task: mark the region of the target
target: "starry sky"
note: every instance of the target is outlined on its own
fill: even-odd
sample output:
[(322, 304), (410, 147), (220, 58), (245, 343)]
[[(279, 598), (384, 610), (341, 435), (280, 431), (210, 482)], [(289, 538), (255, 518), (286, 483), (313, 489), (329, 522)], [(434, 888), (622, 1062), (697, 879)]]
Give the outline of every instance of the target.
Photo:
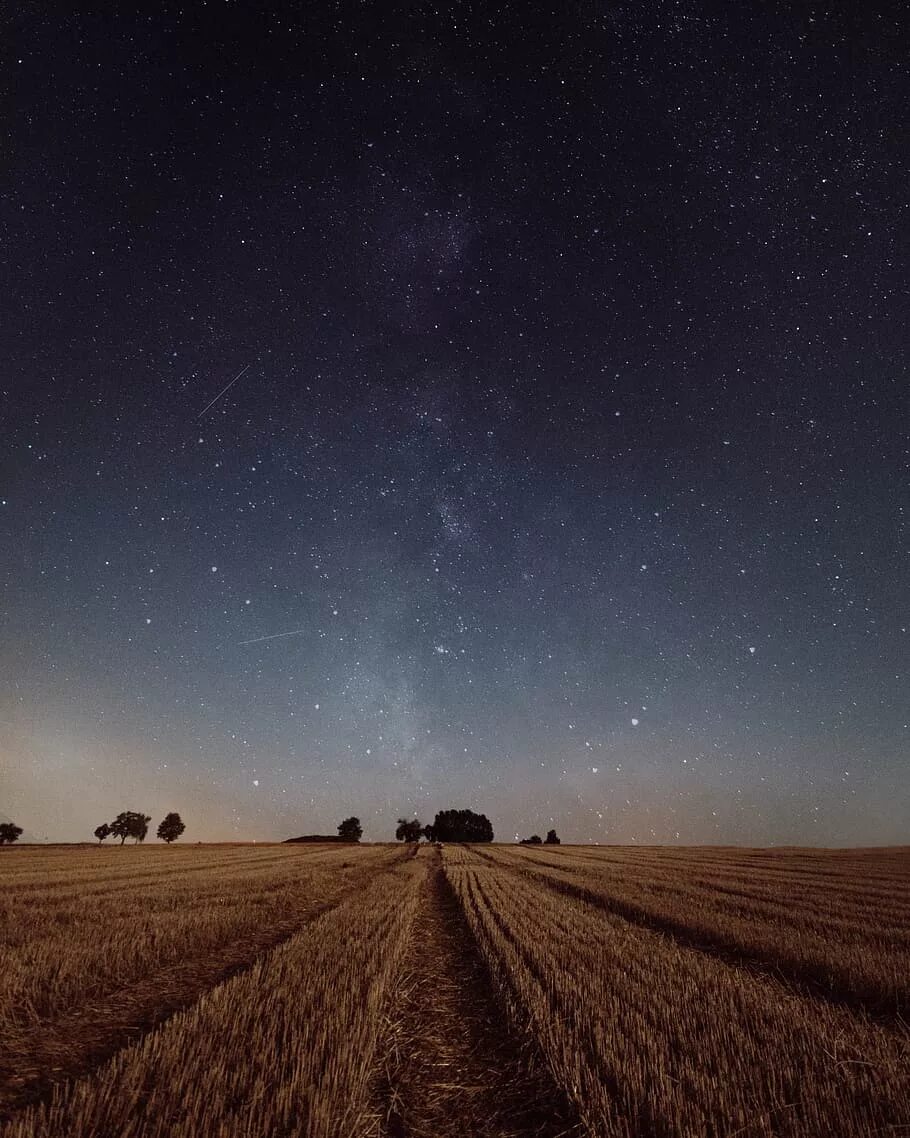
[(71, 6), (65, 14), (30, 3), (4, 13), (0, 478), (0, 810), (37, 837), (80, 841), (122, 809), (183, 813), (187, 839), (272, 839), (333, 828), (354, 812), (370, 840), (390, 839), (397, 817), (465, 806), (488, 813), (501, 840), (556, 827), (565, 842), (857, 844), (910, 841), (908, 633), (907, 24), (897, 7), (578, 0), (563, 4), (326, 3), (307, 5)]

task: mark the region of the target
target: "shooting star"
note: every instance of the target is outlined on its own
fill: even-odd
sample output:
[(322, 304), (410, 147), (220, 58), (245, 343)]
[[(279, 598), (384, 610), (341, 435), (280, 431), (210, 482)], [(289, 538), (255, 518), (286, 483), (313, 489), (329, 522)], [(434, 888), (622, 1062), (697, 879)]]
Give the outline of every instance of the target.
[(197, 419), (202, 417), (246, 372), (252, 366), (251, 363), (245, 366), (206, 406), (197, 416)]
[(305, 633), (308, 629), (302, 629), (269, 635), (238, 642), (238, 645), (247, 645), (261, 642), (273, 639), (293, 636)]

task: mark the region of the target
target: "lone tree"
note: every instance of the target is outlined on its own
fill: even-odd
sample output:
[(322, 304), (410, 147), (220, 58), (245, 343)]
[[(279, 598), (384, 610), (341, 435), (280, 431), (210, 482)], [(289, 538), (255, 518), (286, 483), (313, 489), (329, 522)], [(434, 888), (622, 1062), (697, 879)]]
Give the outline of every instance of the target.
[(112, 832), (111, 825), (104, 823), (94, 829), (94, 835), (98, 840), (100, 845)]
[(396, 840), (408, 843), (415, 843), (419, 841), (423, 833), (423, 828), (417, 818), (410, 821), (406, 819), (400, 818), (395, 833)]
[(0, 845), (14, 843), (20, 837), (23, 832), (22, 828), (11, 822), (0, 823)]
[(486, 816), (467, 809), (438, 812), (431, 828), (432, 840), (443, 842), (491, 842), (494, 835), (492, 825)]
[(561, 844), (560, 840), (555, 830), (556, 829), (550, 829), (547, 834), (544, 844)]
[(530, 837), (525, 839), (521, 839), (520, 844), (527, 845), (538, 845), (543, 844), (542, 840), (539, 835), (535, 834)]
[(122, 846), (127, 837), (133, 837), (137, 843), (143, 841), (147, 835), (148, 827), (151, 817), (138, 812), (127, 811), (120, 813), (110, 825), (110, 833), (120, 838)]
[(359, 819), (355, 816), (351, 816), (340, 823), (338, 827), (338, 835), (341, 840), (348, 841), (359, 842), (363, 832)]
[(185, 824), (183, 823), (179, 813), (173, 812), (167, 814), (163, 820), (159, 825), (157, 832), (158, 839), (163, 840), (169, 844), (179, 838), (185, 829)]

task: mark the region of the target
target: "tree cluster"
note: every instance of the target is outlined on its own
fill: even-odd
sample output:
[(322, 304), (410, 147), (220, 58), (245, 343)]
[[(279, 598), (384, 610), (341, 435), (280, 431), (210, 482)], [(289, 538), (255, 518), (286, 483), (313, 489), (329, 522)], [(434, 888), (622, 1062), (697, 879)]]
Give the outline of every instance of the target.
[(467, 809), (441, 811), (436, 814), (433, 824), (424, 828), (424, 833), (428, 840), (442, 842), (493, 842), (494, 833), (492, 825), (487, 817)]
[(562, 844), (554, 829), (549, 830), (545, 839), (541, 839), (539, 835), (535, 834), (528, 838), (521, 839), (519, 844), (526, 845), (555, 844)]
[[(152, 818), (140, 812), (126, 811), (121, 813), (110, 823), (103, 823), (93, 831), (100, 844), (109, 836), (120, 837), (122, 846), (128, 837), (133, 838), (138, 843), (144, 841), (148, 833), (148, 826)], [(169, 844), (178, 838), (185, 831), (185, 825), (178, 813), (172, 812), (167, 814), (158, 827), (156, 836)]]
[(399, 818), (395, 832), (395, 839), (407, 843), (418, 843), (422, 837), (431, 842), (484, 842), (493, 840), (493, 828), (486, 816), (469, 810), (448, 810), (437, 813), (433, 823), (423, 827), (418, 819)]

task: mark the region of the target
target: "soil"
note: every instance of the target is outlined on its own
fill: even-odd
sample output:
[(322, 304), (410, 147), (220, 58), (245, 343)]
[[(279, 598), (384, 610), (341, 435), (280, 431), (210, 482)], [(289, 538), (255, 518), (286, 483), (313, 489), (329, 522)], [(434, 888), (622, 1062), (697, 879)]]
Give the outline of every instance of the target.
[(489, 977), (443, 869), (439, 851), (426, 848), (427, 871), (409, 948), (389, 1004), (391, 1009), (377, 1058), (384, 1068), (377, 1087), (376, 1134), (384, 1138), (443, 1138), (470, 1135), (474, 1138), (547, 1138), (581, 1134), (578, 1120), (562, 1092), (553, 1084), (532, 1041), (513, 1036), (490, 986)]

